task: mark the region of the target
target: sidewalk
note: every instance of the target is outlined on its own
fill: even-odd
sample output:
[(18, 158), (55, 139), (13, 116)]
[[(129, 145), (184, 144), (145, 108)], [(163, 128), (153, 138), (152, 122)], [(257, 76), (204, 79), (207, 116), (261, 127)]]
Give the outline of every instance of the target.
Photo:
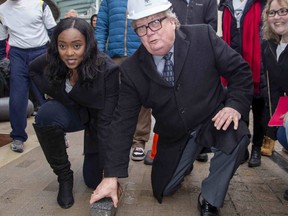
[[(69, 157), (74, 171), (74, 185), (75, 204), (69, 209), (64, 210), (59, 207), (56, 200), (58, 188), (58, 184), (55, 176), (45, 159), (36, 137), (32, 128), (33, 118), (29, 118), (27, 130), (29, 134), (29, 138), (25, 145), (25, 152), (21, 154), (12, 152), (7, 145), (0, 148), (0, 216), (60, 216), (64, 215), (77, 216), (89, 216), (89, 201), (92, 190), (87, 188), (83, 182), (82, 173), (82, 167), (83, 157), (82, 153), (83, 145), (83, 132), (71, 133), (67, 135), (70, 143), (68, 150)], [(272, 158), (262, 157), (262, 166), (255, 168), (248, 168), (247, 163), (243, 164), (237, 171), (231, 182), (224, 206), (220, 212), (222, 216), (232, 216), (236, 215), (251, 216), (281, 216), (288, 215), (288, 201), (283, 200), (283, 191), (288, 188), (288, 182), (287, 165), (288, 157), (282, 152), (279, 144), (278, 144)], [(129, 178), (119, 179), (124, 190), (123, 196), (117, 212), (117, 216), (198, 216), (197, 203), (197, 199), (200, 189), (201, 182), (208, 173), (209, 162), (205, 163), (195, 162), (193, 171), (185, 180), (183, 185), (177, 193), (171, 197), (164, 198), (163, 203), (159, 204), (153, 197), (150, 181), (151, 166), (144, 165), (143, 162), (135, 162), (131, 161), (129, 169)], [(10, 133), (10, 128), (9, 122), (0, 122), (0, 133)], [(151, 148), (151, 140), (146, 147), (147, 150)], [(210, 159), (213, 156), (209, 154)]]

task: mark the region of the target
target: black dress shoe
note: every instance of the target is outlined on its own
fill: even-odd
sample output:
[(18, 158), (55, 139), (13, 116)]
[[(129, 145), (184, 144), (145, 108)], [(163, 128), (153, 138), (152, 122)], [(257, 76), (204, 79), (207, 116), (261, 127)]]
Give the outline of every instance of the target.
[(260, 147), (256, 147), (252, 146), (251, 155), (250, 159), (248, 163), (248, 166), (251, 167), (257, 167), (261, 165), (261, 149)]
[(219, 213), (217, 207), (213, 206), (207, 202), (204, 198), (201, 197), (201, 194), (199, 194), (198, 201), (198, 208), (200, 212), (200, 215), (203, 216), (219, 216)]
[(208, 154), (206, 153), (202, 153), (198, 154), (198, 155), (196, 159), (197, 161), (202, 162), (207, 162), (208, 160)]

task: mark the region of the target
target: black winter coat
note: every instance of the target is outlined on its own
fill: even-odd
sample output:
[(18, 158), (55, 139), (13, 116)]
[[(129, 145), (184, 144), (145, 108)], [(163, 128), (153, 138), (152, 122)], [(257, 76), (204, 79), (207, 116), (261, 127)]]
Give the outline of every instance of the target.
[(71, 106), (76, 107), (79, 111), (82, 122), (85, 126), (84, 147), (84, 153), (94, 153), (104, 149), (107, 142), (106, 141), (108, 135), (108, 128), (112, 120), (113, 114), (119, 95), (119, 68), (107, 55), (103, 53), (104, 63), (98, 66), (100, 71), (93, 83), (91, 87), (82, 87), (78, 81), (68, 94), (65, 90), (65, 80), (62, 81), (61, 85), (56, 86), (49, 84), (44, 74), (44, 69), (48, 63), (46, 59), (46, 54), (42, 55), (34, 60), (30, 65), (30, 76), (42, 93), (48, 95), (67, 106)]
[(270, 94), (272, 114), (273, 114), (277, 105), (280, 96), (287, 95), (288, 93), (288, 46), (286, 46), (285, 50), (282, 52), (279, 58), (278, 63), (277, 61), (277, 57), (276, 53), (277, 45), (274, 41), (270, 40), (265, 42), (264, 57), (264, 62), (265, 62), (264, 66), (267, 76), (268, 74), (269, 89), (268, 89)]
[[(180, 30), (176, 30), (176, 38), (174, 44), (174, 62), (175, 84), (172, 88), (158, 73), (152, 56), (143, 45), (121, 65), (121, 85), (118, 105), (115, 111), (115, 117), (111, 125), (111, 135), (108, 142), (107, 157), (104, 173), (105, 177), (128, 177), (129, 154), (139, 112), (142, 105), (147, 108), (152, 108), (152, 114), (156, 120), (154, 130), (159, 136), (157, 148), (157, 154), (153, 162), (152, 175), (152, 184), (154, 195), (160, 203), (162, 199), (162, 192), (172, 177), (181, 157), (183, 151), (192, 131), (198, 132), (197, 144), (209, 147), (213, 146), (227, 153), (231, 152), (237, 145), (243, 137), (250, 133), (244, 121), (240, 121), (239, 129), (235, 131), (231, 125), (227, 132), (217, 131), (211, 120), (218, 110), (226, 106), (234, 108), (241, 113), (243, 120), (248, 118), (253, 92), (252, 76), (248, 65), (237, 52), (232, 49), (220, 38), (216, 34), (210, 25), (198, 25), (182, 26)], [(220, 76), (224, 76), (230, 82), (226, 92), (220, 81)]]
[(172, 4), (173, 10), (176, 14), (179, 21), (180, 21), (181, 25), (196, 24), (210, 24), (215, 31), (217, 32), (218, 21), (217, 5), (217, 1), (215, 0), (191, 0), (188, 5), (187, 0), (169, 0)]

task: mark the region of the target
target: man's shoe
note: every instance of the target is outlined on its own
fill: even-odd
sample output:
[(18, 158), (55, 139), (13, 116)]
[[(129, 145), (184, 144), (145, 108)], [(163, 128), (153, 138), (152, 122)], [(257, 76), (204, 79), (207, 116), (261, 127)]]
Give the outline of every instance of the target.
[(142, 161), (145, 157), (145, 152), (143, 148), (139, 147), (135, 147), (132, 153), (131, 159), (135, 161)]
[(24, 145), (23, 141), (19, 140), (16, 140), (14, 139), (11, 144), (10, 147), (11, 145), (11, 150), (15, 152), (22, 153), (24, 150)]
[(250, 159), (248, 163), (248, 167), (257, 167), (261, 165), (261, 151), (260, 147), (256, 147), (252, 146), (251, 155)]
[(198, 208), (200, 212), (200, 215), (203, 216), (219, 216), (219, 213), (217, 207), (213, 206), (209, 203), (203, 198), (202, 197), (200, 192), (198, 199)]
[(202, 162), (207, 162), (208, 160), (208, 154), (206, 153), (202, 153), (198, 154), (198, 155), (196, 159), (197, 161)]
[(287, 189), (284, 193), (283, 198), (284, 196), (284, 199), (288, 201), (288, 191)]
[(274, 150), (275, 144), (275, 140), (274, 140), (267, 136), (265, 136), (263, 140), (263, 143), (261, 149), (261, 154), (264, 156), (271, 156)]
[(144, 164), (147, 165), (152, 165), (153, 164), (153, 160), (154, 160), (151, 156), (151, 154), (152, 150), (148, 150), (144, 159)]
[(248, 161), (249, 157), (249, 153), (248, 149), (246, 149), (244, 157), (240, 163), (243, 164), (247, 161)]

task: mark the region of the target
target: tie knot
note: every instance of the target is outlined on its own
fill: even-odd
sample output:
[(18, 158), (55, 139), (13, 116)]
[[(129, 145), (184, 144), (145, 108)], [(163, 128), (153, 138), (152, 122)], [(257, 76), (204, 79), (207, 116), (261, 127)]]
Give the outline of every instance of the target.
[(166, 60), (170, 60), (172, 55), (172, 52), (168, 52), (163, 58)]

